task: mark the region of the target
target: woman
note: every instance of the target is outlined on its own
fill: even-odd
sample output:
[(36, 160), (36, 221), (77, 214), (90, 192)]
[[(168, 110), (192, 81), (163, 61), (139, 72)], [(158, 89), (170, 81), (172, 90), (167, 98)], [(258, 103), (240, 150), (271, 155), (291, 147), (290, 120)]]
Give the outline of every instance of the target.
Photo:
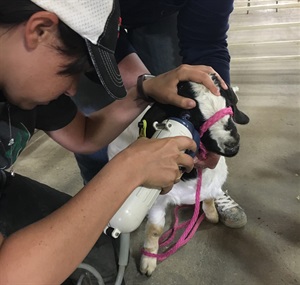
[[(111, 95), (114, 99), (123, 97), (126, 93), (114, 60), (113, 52), (118, 32), (118, 6), (113, 0), (92, 0), (84, 1), (64, 0), (60, 1), (44, 0), (0, 0), (0, 115), (1, 161), (0, 236), (0, 284), (60, 284), (71, 274), (87, 255), (97, 241), (107, 223), (131, 192), (139, 185), (162, 188), (163, 192), (169, 191), (180, 176), (179, 165), (184, 166), (189, 172), (194, 166), (194, 160), (184, 153), (185, 149), (196, 150), (196, 145), (191, 139), (183, 137), (155, 140), (140, 139), (113, 159), (72, 199), (67, 196), (28, 178), (18, 175), (10, 175), (5, 169), (12, 167), (16, 159), (34, 132), (35, 128), (43, 130), (53, 139), (68, 150), (79, 153), (93, 152), (108, 144), (148, 105), (135, 86), (129, 90), (124, 100), (118, 100), (88, 117), (79, 112), (70, 97), (74, 95), (81, 81), (89, 80), (84, 74), (102, 84), (90, 83), (99, 96)], [(177, 83), (182, 80), (200, 81), (214, 92), (218, 92), (208, 74), (215, 71), (209, 67), (184, 65), (172, 71), (152, 79), (141, 82), (143, 93), (163, 103), (170, 103), (186, 108), (194, 107), (194, 101), (177, 95)], [(104, 263), (108, 263), (104, 255)]]

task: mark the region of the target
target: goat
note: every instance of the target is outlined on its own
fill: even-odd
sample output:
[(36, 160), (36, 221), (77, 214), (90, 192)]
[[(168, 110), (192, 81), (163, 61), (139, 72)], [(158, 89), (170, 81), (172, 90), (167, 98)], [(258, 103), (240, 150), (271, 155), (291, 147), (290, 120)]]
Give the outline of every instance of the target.
[[(211, 126), (202, 136), (201, 141), (207, 151), (213, 152), (222, 156), (214, 169), (204, 169), (202, 176), (202, 184), (200, 201), (203, 201), (203, 209), (207, 220), (213, 223), (217, 223), (219, 218), (214, 202), (214, 199), (222, 195), (222, 186), (226, 180), (227, 176), (227, 166), (225, 161), (225, 157), (231, 157), (237, 154), (239, 150), (239, 144), (240, 138), (233, 120), (237, 123), (242, 124), (247, 124), (250, 120), (245, 114), (238, 110), (236, 105), (238, 100), (236, 95), (232, 89), (224, 90), (215, 76), (211, 76), (215, 83), (220, 88), (221, 96), (214, 96), (206, 87), (201, 84), (189, 82), (180, 82), (178, 85), (178, 94), (186, 97), (193, 98), (196, 102), (196, 107), (190, 110), (184, 110), (174, 106), (156, 103), (146, 110), (116, 139), (108, 146), (108, 155), (110, 159), (136, 139), (139, 132), (137, 122), (141, 122), (141, 118), (147, 121), (146, 137), (152, 137), (155, 130), (152, 126), (154, 122), (161, 122), (170, 117), (178, 117), (187, 116), (197, 130), (211, 117), (218, 111), (227, 107), (231, 107), (233, 111), (233, 116), (227, 115), (222, 118)], [(171, 191), (165, 195), (160, 195), (148, 213), (148, 220), (146, 226), (146, 235), (144, 243), (144, 249), (149, 252), (157, 254), (159, 246), (159, 239), (162, 234), (165, 223), (165, 219), (166, 209), (169, 204), (178, 205), (186, 204), (187, 205), (195, 204), (195, 196), (197, 180), (197, 170), (193, 169), (190, 173), (184, 173), (180, 181), (174, 185)], [(140, 271), (144, 274), (150, 276), (156, 268), (157, 262), (156, 258), (147, 256), (142, 254), (140, 267)]]

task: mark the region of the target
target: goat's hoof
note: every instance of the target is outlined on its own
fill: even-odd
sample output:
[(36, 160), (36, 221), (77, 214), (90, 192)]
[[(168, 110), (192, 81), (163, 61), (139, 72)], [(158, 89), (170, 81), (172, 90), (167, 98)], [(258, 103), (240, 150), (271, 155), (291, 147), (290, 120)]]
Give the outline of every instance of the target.
[(143, 274), (149, 277), (151, 276), (155, 269), (157, 264), (157, 259), (152, 257), (148, 257), (143, 255), (141, 258), (140, 271)]
[(219, 217), (217, 213), (214, 215), (206, 215), (206, 219), (211, 223), (215, 223), (215, 224), (219, 222)]

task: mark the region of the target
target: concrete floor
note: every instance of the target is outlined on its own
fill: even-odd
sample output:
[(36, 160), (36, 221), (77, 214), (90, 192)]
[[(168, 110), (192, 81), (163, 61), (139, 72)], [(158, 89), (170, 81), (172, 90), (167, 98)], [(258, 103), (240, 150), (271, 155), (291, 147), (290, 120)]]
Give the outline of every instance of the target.
[[(144, 224), (131, 235), (131, 254), (125, 277), (128, 285), (158, 285), (162, 284), (187, 285), (228, 285), (277, 285), (300, 284), (300, 128), (299, 124), (300, 114), (300, 60), (295, 57), (274, 59), (249, 59), (269, 52), (271, 56), (300, 55), (299, 44), (288, 44), (286, 49), (281, 49), (276, 45), (262, 51), (257, 55), (257, 46), (252, 44), (238, 48), (243, 39), (237, 35), (240, 31), (234, 29), (243, 22), (245, 26), (255, 18), (255, 23), (274, 22), (284, 16), (292, 21), (299, 18), (299, 10), (281, 11), (277, 14), (273, 12), (267, 15), (260, 13), (253, 13), (251, 19), (237, 13), (232, 16), (233, 31), (229, 35), (233, 57), (232, 64), (232, 84), (239, 87), (240, 108), (251, 117), (250, 125), (238, 126), (241, 137), (241, 150), (237, 157), (227, 160), (230, 173), (224, 189), (228, 189), (231, 195), (245, 210), (248, 216), (248, 224), (242, 229), (229, 229), (221, 224), (213, 225), (204, 221), (191, 241), (172, 256), (160, 264), (151, 278), (140, 275), (137, 268), (143, 239)], [(70, 194), (74, 194), (83, 186), (73, 155), (64, 150), (42, 133), (38, 132), (16, 164), (15, 170)], [(298, 28), (292, 27), (288, 32), (279, 29), (272, 30), (274, 37), (300, 38)], [(267, 40), (263, 32), (269, 35), (268, 41), (272, 41), (269, 30), (260, 32), (247, 32), (257, 39)], [(181, 215), (182, 219), (190, 217), (193, 213), (188, 210)], [(166, 226), (171, 224), (170, 216)], [(247, 49), (247, 54), (241, 54)]]

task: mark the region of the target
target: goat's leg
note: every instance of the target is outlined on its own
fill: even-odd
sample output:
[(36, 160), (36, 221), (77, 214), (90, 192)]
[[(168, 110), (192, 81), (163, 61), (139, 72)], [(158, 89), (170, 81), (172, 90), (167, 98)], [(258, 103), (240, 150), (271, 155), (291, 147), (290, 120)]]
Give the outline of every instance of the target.
[(206, 216), (206, 218), (209, 222), (214, 223), (218, 223), (219, 219), (218, 213), (215, 207), (214, 200), (215, 199), (207, 199), (203, 201), (203, 210)]
[[(158, 253), (159, 245), (159, 239), (163, 232), (163, 226), (159, 225), (152, 224), (152, 223), (148, 221), (146, 227), (146, 235), (144, 245), (144, 249), (149, 252), (152, 253), (156, 254)], [(140, 269), (141, 273), (148, 275), (146, 276), (151, 276), (156, 267), (157, 263), (157, 259), (152, 257), (148, 257), (148, 256), (142, 254), (141, 259), (140, 265)]]

